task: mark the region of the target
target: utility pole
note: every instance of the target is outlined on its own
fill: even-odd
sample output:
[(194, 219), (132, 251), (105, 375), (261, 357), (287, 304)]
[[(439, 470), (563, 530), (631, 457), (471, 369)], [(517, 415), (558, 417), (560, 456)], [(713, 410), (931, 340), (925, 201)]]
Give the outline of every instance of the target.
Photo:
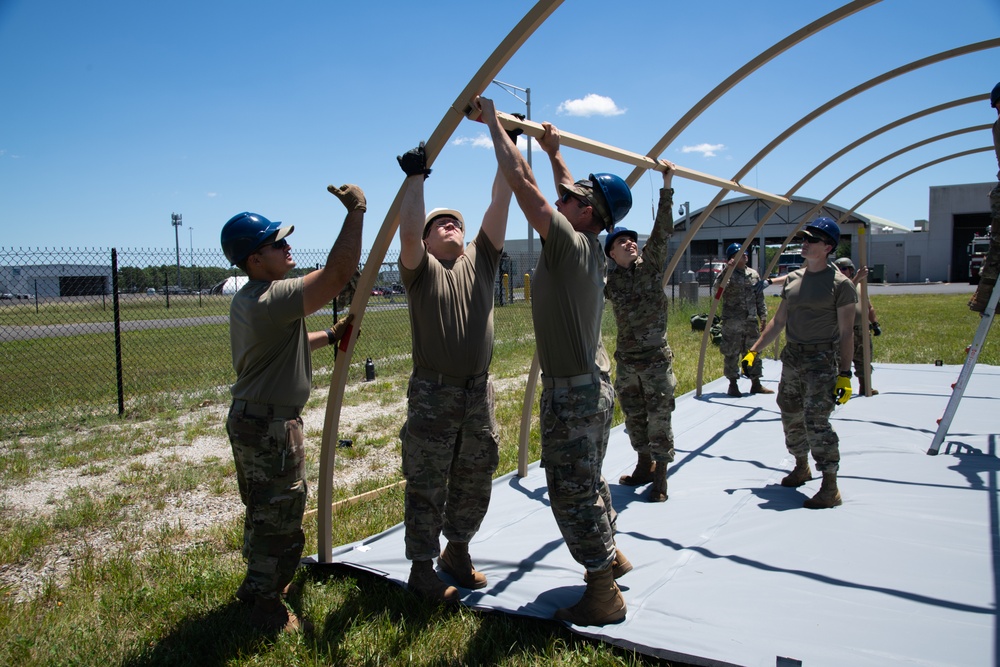
[(182, 224), (182, 214), (172, 213), (171, 216), (171, 223), (175, 229), (176, 264), (177, 270), (177, 285), (179, 288), (181, 283), (180, 270), (179, 241), (179, 228)]
[(194, 267), (193, 254), (193, 228), (189, 226), (189, 233), (190, 255), (190, 264), (192, 268)]
[[(526, 120), (531, 121), (531, 107), (530, 88), (522, 88), (496, 80), (491, 81), (526, 105)], [(527, 150), (526, 157), (529, 168), (532, 168), (532, 153), (531, 149), (532, 141), (531, 137), (524, 135), (527, 142)], [(529, 223), (527, 229), (528, 247), (529, 253), (533, 258), (533, 229)], [(525, 99), (519, 96), (513, 91), (517, 91), (525, 93)]]

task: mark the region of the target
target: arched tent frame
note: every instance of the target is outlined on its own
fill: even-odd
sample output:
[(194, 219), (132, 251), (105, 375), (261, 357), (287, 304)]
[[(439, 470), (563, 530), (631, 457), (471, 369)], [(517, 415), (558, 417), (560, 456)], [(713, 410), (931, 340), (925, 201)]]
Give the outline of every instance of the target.
[[(348, 370), (370, 292), (377, 276), (378, 269), (398, 226), (398, 217), (403, 191), (401, 187), (387, 214), (360, 279), (350, 311), (355, 313), (355, 326), (343, 354), (339, 355), (335, 365), (328, 399), (321, 447), (318, 504), (318, 560), (328, 563), (331, 557), (332, 487), (336, 436)], [(429, 165), (433, 162), (470, 108), (470, 101), (486, 88), (503, 66), (544, 21), (560, 6), (562, 0), (540, 0), (503, 40), (458, 96), (426, 143)], [(795, 33), (765, 52), (732, 75), (697, 105), (661, 141), (662, 147), (652, 149), (646, 157), (655, 164), (655, 158), (676, 136), (706, 108), (733, 86), (768, 61), (800, 41), (829, 25), (878, 2), (880, 0), (855, 0)], [(530, 396), (537, 381), (537, 358), (529, 374), (525, 403), (527, 419), (530, 419)], [(629, 178), (630, 185), (634, 184), (640, 173), (654, 167), (640, 164)], [(522, 428), (522, 455), (527, 453), (527, 430)], [(726, 193), (732, 189), (727, 182), (720, 185)], [(772, 195), (772, 201), (782, 199), (777, 195)], [(738, 179), (733, 179), (732, 183), (739, 187)], [(368, 497), (378, 490), (363, 495)]]
[[(861, 93), (908, 73), (936, 63), (972, 53), (1000, 46), (1000, 39), (990, 39), (955, 48), (916, 60), (872, 78), (830, 100), (791, 125), (754, 156), (732, 179), (737, 182), (778, 146), (802, 128), (830, 110)], [(688, 231), (676, 252), (671, 258), (664, 276), (664, 288), (669, 277), (675, 269), (681, 257), (697, 232), (729, 191), (722, 189), (693, 223), (688, 225)], [(728, 265), (722, 276), (721, 289), (713, 296), (707, 320), (712, 321), (718, 307), (719, 297), (728, 283), (735, 265)], [(704, 363), (709, 332), (706, 326), (699, 357), (696, 385), (696, 395), (701, 396)], [(742, 253), (770, 216), (764, 216), (744, 242)], [(805, 225), (808, 215), (799, 226)], [(781, 247), (786, 246), (790, 236)]]

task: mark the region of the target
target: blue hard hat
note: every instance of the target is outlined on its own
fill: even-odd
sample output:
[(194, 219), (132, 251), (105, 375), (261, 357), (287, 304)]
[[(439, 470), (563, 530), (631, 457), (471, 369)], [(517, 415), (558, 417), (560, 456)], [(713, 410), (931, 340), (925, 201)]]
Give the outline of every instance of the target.
[(632, 197), (631, 192), (626, 182), (618, 176), (610, 173), (589, 174), (589, 179), (596, 189), (602, 193), (611, 220), (606, 221), (608, 229), (622, 220), (630, 211), (632, 204)]
[(839, 227), (833, 219), (828, 217), (820, 217), (806, 225), (804, 229), (806, 233), (821, 234), (827, 238), (821, 240), (828, 240), (829, 244), (835, 247), (839, 244), (840, 236), (840, 231)]
[(1000, 100), (1000, 82), (992, 90), (990, 96), (990, 103), (991, 107), (995, 107)]
[(605, 242), (605, 254), (610, 257), (610, 251), (615, 240), (620, 236), (624, 235), (630, 237), (634, 242), (638, 242), (638, 236), (636, 232), (622, 226), (614, 226), (608, 233)]
[(731, 258), (734, 255), (740, 252), (742, 248), (741, 244), (737, 243), (732, 243), (727, 247), (725, 256), (727, 260)]
[(273, 234), (275, 242), (292, 233), (294, 226), (288, 226), (282, 227), (279, 221), (271, 221), (259, 214), (248, 212), (242, 212), (232, 217), (224, 226), (221, 233), (221, 244), (225, 255), (231, 264), (239, 265), (243, 262)]

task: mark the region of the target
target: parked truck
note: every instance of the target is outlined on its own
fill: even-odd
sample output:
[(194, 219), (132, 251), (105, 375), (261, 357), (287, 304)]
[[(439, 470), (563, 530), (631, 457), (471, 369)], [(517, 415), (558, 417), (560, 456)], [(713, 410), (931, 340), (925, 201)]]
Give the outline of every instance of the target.
[(980, 281), (980, 273), (984, 261), (989, 249), (990, 243), (990, 228), (988, 227), (985, 233), (976, 233), (968, 246), (969, 262), (969, 285), (977, 285)]

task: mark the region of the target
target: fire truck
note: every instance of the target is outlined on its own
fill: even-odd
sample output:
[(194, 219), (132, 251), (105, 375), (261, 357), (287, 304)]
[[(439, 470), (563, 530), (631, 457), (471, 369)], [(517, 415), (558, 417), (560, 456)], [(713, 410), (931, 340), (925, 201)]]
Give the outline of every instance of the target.
[(969, 284), (976, 285), (980, 282), (980, 272), (989, 249), (990, 243), (990, 229), (988, 226), (986, 232), (975, 234), (968, 246), (969, 260)]

